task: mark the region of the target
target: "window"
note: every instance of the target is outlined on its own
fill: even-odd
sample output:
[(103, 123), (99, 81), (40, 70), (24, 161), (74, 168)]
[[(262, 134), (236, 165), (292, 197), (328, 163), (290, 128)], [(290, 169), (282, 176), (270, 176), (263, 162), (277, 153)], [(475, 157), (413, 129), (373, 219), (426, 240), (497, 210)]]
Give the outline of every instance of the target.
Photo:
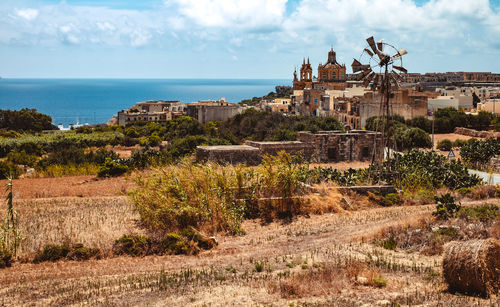
[(326, 72), (323, 72), (322, 74), (322, 78), (325, 79), (327, 79), (327, 75)]
[(365, 158), (369, 157), (369, 148), (368, 146), (364, 146), (362, 149), (362, 157)]
[(318, 99), (316, 98), (314, 98), (314, 103), (317, 104), (318, 103)]
[(332, 162), (336, 162), (337, 160), (337, 152), (336, 148), (328, 148), (328, 153), (327, 151), (328, 159), (328, 160)]

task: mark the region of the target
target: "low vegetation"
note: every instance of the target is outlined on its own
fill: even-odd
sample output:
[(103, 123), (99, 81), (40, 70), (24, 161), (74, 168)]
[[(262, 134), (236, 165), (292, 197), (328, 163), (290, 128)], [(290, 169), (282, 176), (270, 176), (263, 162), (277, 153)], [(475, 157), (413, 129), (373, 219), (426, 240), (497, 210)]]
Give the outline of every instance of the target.
[(244, 217), (257, 217), (272, 218), (288, 216), (292, 216), (301, 212), (300, 200), (294, 198), (301, 190), (301, 182), (306, 181), (307, 169), (303, 164), (283, 152), (277, 156), (265, 158), (263, 164), (256, 169), (230, 166), (222, 166), (210, 163), (199, 165), (193, 164), (187, 159), (183, 160), (180, 164), (157, 170), (148, 176), (137, 176), (136, 181), (138, 188), (131, 193), (133, 202), (141, 217), (142, 224), (151, 232), (163, 236), (170, 232), (179, 232), (191, 226), (212, 233), (219, 232), (242, 233), (241, 224)]
[(500, 155), (500, 139), (494, 139), (480, 140), (472, 139), (462, 146), (460, 150), (460, 154), (463, 160), (467, 163), (472, 167), (479, 169), (485, 169), (490, 161), (492, 157)]

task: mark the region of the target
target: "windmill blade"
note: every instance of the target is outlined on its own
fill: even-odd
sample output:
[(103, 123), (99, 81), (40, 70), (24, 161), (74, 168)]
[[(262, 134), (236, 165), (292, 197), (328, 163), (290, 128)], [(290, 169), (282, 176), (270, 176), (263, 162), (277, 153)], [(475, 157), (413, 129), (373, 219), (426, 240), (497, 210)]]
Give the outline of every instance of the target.
[(357, 59), (353, 59), (353, 61), (351, 65), (352, 69), (353, 69), (353, 73), (360, 71), (361, 70), (357, 68), (362, 65)]
[(352, 66), (353, 73), (355, 73), (360, 71), (364, 71), (370, 68), (370, 65), (362, 65), (358, 60), (354, 59), (354, 60), (351, 66)]
[(368, 74), (372, 72), (371, 68), (367, 68), (369, 69), (363, 71), (362, 73), (357, 76), (357, 81), (360, 81), (365, 78)]
[(395, 76), (392, 74), (389, 75), (391, 79), (394, 83), (394, 86), (397, 88), (395, 89), (399, 88), (399, 83)]
[(369, 57), (373, 57), (374, 53), (367, 48), (365, 48), (364, 51), (368, 54), (371, 56)]
[(405, 49), (402, 49), (400, 50), (390, 58), (393, 60), (403, 56), (404, 55), (408, 53)]
[(365, 79), (363, 83), (363, 87), (367, 87), (373, 78), (374, 78), (375, 74), (374, 72), (371, 72)]
[(375, 42), (373, 36), (370, 37), (366, 39), (366, 40), (370, 47), (373, 51), (373, 53), (378, 54), (379, 54), (378, 50), (377, 50)]
[(404, 73), (407, 73), (407, 69), (403, 68), (405, 67), (393, 65), (393, 68), (398, 70)]
[(380, 52), (383, 52), (383, 40), (381, 40), (377, 42), (377, 47)]
[(391, 73), (394, 77), (396, 79), (400, 82), (404, 80), (404, 79), (400, 74), (393, 70), (392, 69)]

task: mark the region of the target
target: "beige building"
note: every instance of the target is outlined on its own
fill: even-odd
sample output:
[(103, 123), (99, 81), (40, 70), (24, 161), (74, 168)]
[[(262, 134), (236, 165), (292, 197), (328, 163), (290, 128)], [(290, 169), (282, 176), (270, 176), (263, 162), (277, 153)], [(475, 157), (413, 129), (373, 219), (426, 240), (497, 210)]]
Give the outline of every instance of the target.
[(500, 99), (490, 99), (482, 103), (478, 103), (477, 107), (477, 111), (484, 111), (500, 115)]
[[(427, 105), (429, 97), (437, 96), (437, 93), (425, 92), (417, 92), (407, 88), (403, 88), (394, 92), (394, 97), (390, 99), (391, 113), (402, 116), (406, 119), (410, 119), (421, 116), (427, 116)], [(380, 113), (381, 94), (377, 92), (368, 92), (361, 98), (359, 108), (360, 124), (362, 128), (366, 125), (366, 121), (369, 117), (384, 115)]]
[(200, 123), (204, 124), (213, 121), (225, 121), (234, 116), (241, 113), (245, 108), (236, 104), (232, 103), (226, 101), (224, 97), (217, 101), (212, 100), (202, 101), (197, 102), (185, 104), (185, 111), (186, 115), (197, 119)]
[(435, 98), (428, 99), (428, 110), (433, 111), (446, 108), (451, 107), (458, 110), (460, 109), (471, 110), (473, 107), (472, 101), (472, 97), (470, 96), (458, 95), (460, 96), (439, 96)]

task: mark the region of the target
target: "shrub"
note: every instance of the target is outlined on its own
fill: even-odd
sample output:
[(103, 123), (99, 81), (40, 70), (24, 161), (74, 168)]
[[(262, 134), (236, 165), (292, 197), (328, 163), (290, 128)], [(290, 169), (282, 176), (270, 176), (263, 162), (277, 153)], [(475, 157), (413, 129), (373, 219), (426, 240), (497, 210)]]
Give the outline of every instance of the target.
[(3, 268), (10, 267), (12, 262), (12, 254), (8, 251), (3, 248), (1, 248), (0, 251), (0, 268)]
[(384, 248), (390, 250), (395, 250), (397, 246), (397, 244), (393, 237), (390, 237), (380, 242), (380, 245)]
[(474, 166), (479, 168), (483, 166), (489, 162), (492, 157), (496, 155), (500, 155), (500, 139), (489, 139), (482, 141), (474, 139), (471, 139), (467, 144), (463, 145), (460, 151), (461, 157), (468, 163)]
[(50, 244), (52, 245), (47, 245), (40, 251), (36, 254), (33, 260), (34, 263), (38, 263), (48, 261), (54, 262), (63, 259), (68, 255), (70, 251), (70, 247), (69, 247), (65, 245), (54, 245)]
[(382, 288), (386, 286), (387, 285), (387, 281), (382, 277), (378, 276), (374, 277), (373, 277), (372, 281), (373, 285), (374, 286), (378, 288)]
[(440, 141), (439, 141), (437, 145), (437, 149), (444, 151), (450, 151), (452, 149), (453, 143), (448, 139), (444, 139)]
[(454, 217), (456, 213), (460, 210), (461, 206), (455, 204), (455, 198), (449, 193), (447, 193), (439, 197), (435, 195), (435, 200), (437, 204), (436, 209), (436, 211), (432, 213), (435, 216), (439, 219), (441, 219), (445, 220), (451, 217)]
[(113, 246), (113, 253), (117, 255), (121, 255), (125, 254), (133, 257), (144, 256), (148, 255), (151, 251), (151, 245), (152, 243), (150, 238), (144, 235), (125, 235), (120, 238), (116, 240)]
[(72, 260), (80, 261), (87, 260), (94, 258), (98, 259), (101, 258), (102, 254), (100, 249), (98, 248), (92, 248), (84, 247), (84, 245), (79, 243), (72, 245), (71, 250), (67, 255), (67, 259)]
[(101, 166), (97, 175), (99, 177), (110, 177), (122, 175), (128, 171), (128, 167), (125, 165), (110, 159), (111, 158), (106, 158), (105, 164)]
[(33, 166), (35, 165), (38, 158), (37, 156), (33, 155), (27, 154), (25, 150), (17, 151), (19, 150), (14, 150), (7, 155), (7, 161), (8, 161), (14, 164), (20, 165)]
[(85, 163), (81, 164), (74, 165), (76, 164), (63, 165), (59, 164), (50, 165), (42, 169), (37, 169), (36, 175), (40, 177), (57, 177), (68, 176), (91, 175), (96, 175), (100, 169), (99, 165), (92, 163)]
[(6, 179), (10, 176), (15, 179), (16, 178), (18, 178), (21, 172), (21, 170), (16, 166), (11, 163), (0, 161), (0, 179)]
[(0, 137), (7, 138), (15, 138), (20, 136), (21, 134), (13, 130), (0, 129)]
[(453, 147), (456, 147), (460, 148), (467, 144), (467, 140), (457, 139), (453, 142)]
[(255, 263), (255, 267), (254, 271), (257, 272), (262, 272), (264, 268), (264, 263), (262, 262), (257, 262)]
[(189, 246), (184, 237), (178, 234), (174, 233), (168, 233), (163, 240), (161, 240), (159, 245), (160, 247), (160, 252), (162, 253), (179, 254), (188, 254), (189, 252)]
[(483, 206), (471, 207), (461, 207), (456, 216), (463, 219), (468, 219), (486, 221), (495, 219), (500, 216), (499, 207), (495, 205), (481, 205)]

